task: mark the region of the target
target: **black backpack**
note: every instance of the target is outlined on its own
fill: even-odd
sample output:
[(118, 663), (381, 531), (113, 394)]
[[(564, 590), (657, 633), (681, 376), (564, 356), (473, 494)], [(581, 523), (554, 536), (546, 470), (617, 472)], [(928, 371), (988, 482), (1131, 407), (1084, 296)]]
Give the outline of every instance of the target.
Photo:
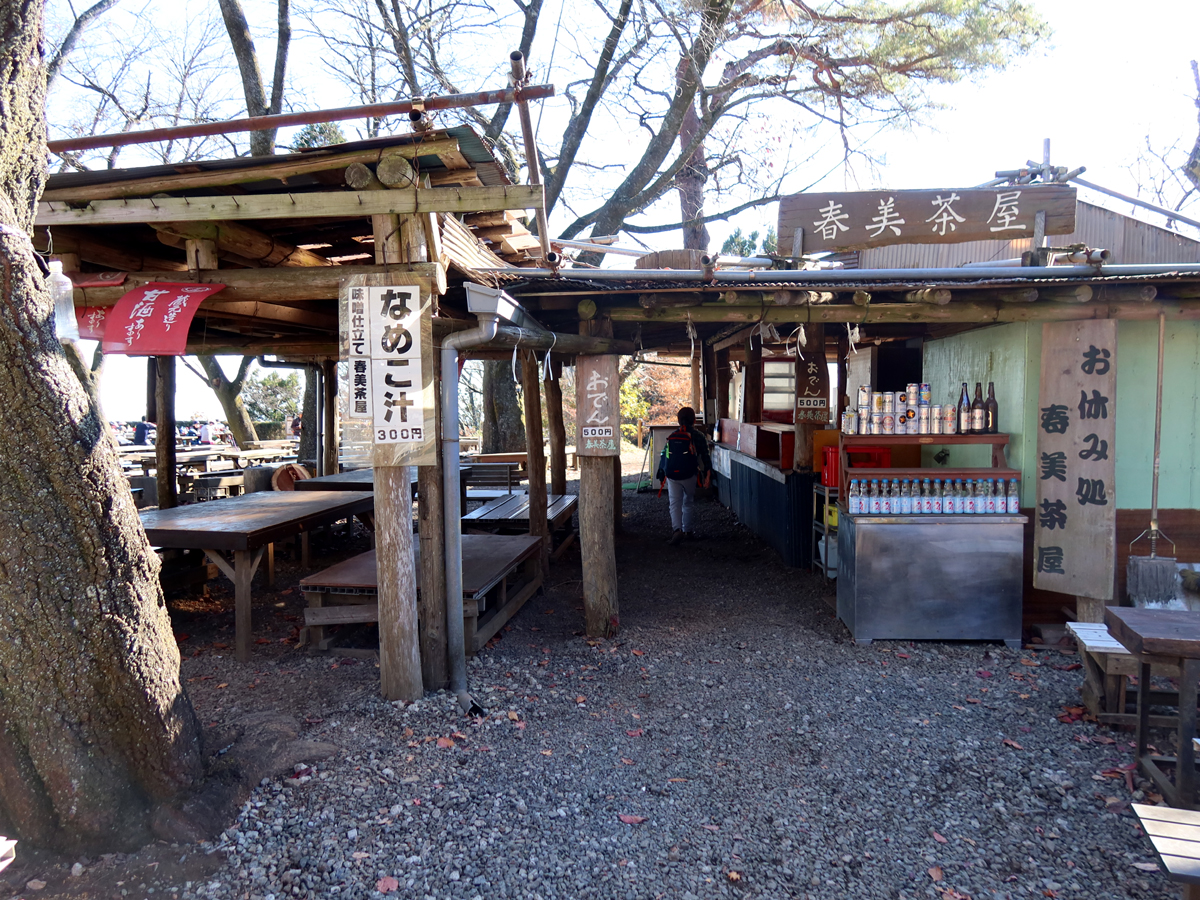
[(697, 475), (699, 468), (698, 456), (691, 431), (682, 427), (668, 435), (662, 456), (663, 458), (661, 467), (667, 478), (674, 480), (682, 480)]

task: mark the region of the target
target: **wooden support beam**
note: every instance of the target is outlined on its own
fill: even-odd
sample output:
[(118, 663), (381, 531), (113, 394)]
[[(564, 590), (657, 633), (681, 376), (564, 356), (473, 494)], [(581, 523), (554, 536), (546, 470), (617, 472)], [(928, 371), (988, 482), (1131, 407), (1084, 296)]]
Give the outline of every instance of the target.
[(186, 239), (185, 244), (185, 251), (189, 271), (214, 270), (219, 269), (219, 260), (216, 241), (203, 239)]
[(544, 383), (550, 450), (551, 494), (566, 494), (566, 442), (561, 381), (562, 365), (561, 361), (552, 361), (552, 378)]
[(541, 366), (534, 352), (525, 351), (521, 354), (522, 395), (524, 410), (528, 467), (529, 533), (542, 539), (539, 563), (543, 579), (548, 575), (550, 547), (550, 536), (547, 515), (546, 467), (543, 445), (540, 380)]
[(356, 162), (346, 167), (343, 177), (346, 185), (357, 191), (372, 190), (379, 190), (385, 187), (372, 170), (366, 165), (360, 162)]
[(751, 333), (757, 328), (757, 324), (739, 330), (717, 342), (713, 346), (714, 350), (719, 351), (727, 350), (729, 347), (743, 345)]
[(471, 211), (540, 208), (545, 204), (541, 185), (509, 185), (504, 186), (329, 192), (119, 200), (99, 200), (78, 208), (55, 202), (41, 201), (35, 224), (43, 226), (80, 225), (110, 225), (196, 221), (235, 221), (274, 219), (358, 217), (381, 214), (417, 214), (433, 212), (461, 213)]
[[(587, 634), (592, 637), (613, 637), (619, 630), (618, 578), (615, 554), (614, 470), (611, 457), (579, 455), (578, 460), (580, 474), (579, 487), (579, 518), (582, 567), (582, 586)], [(580, 322), (580, 335), (612, 336), (612, 323), (608, 319), (598, 318)]]
[[(792, 463), (793, 470), (813, 469), (813, 440), (815, 431), (829, 427), (823, 423), (808, 421), (795, 421), (794, 453)], [(809, 359), (816, 357), (822, 366), (826, 366), (825, 337), (825, 329), (824, 324), (808, 325)], [(796, 376), (797, 390), (796, 396), (798, 403), (800, 396), (799, 388), (801, 363), (798, 359)], [(830, 396), (831, 405), (836, 407), (837, 403), (831, 384)], [(797, 405), (796, 413), (800, 412)]]
[(1137, 302), (1148, 303), (1156, 299), (1159, 289), (1154, 285), (1099, 285), (1094, 287), (1095, 300), (1099, 302)]
[(389, 188), (412, 188), (418, 183), (416, 173), (410, 162), (402, 155), (385, 155), (376, 166), (376, 174), (378, 179)]
[(718, 349), (714, 347), (716, 363), (715, 369), (716, 379), (716, 416), (718, 420), (722, 418), (729, 418), (729, 389), (731, 377), (729, 353), (728, 349)]
[(449, 682), (446, 604), (443, 471), (440, 451), (441, 443), (440, 385), (441, 377), (440, 342), (435, 334), (433, 352), (434, 380), (434, 414), (438, 453), (436, 465), (418, 467), (418, 513), (421, 573), (420, 580), (422, 588), (418, 598), (418, 615), (420, 626), (420, 653), (423, 683), (427, 692), (444, 689)]
[(872, 296), (870, 292), (862, 290), (856, 290), (852, 295), (852, 301), (855, 305), (862, 306), (867, 306), (872, 301)]
[(235, 222), (167, 222), (155, 223), (153, 227), (158, 231), (188, 240), (211, 240), (221, 249), (253, 261), (265, 267), (308, 267), (331, 266), (335, 265), (321, 255), (274, 238), (254, 228)]
[(1049, 286), (1039, 288), (1039, 297), (1047, 300), (1070, 303), (1085, 303), (1093, 300), (1094, 292), (1092, 286), (1083, 284), (1063, 286)]
[(940, 288), (926, 288), (908, 291), (904, 295), (905, 301), (912, 303), (931, 303), (939, 305), (945, 305), (951, 302), (952, 296), (950, 289)]
[(458, 150), (458, 139), (447, 138), (417, 144), (343, 152), (318, 150), (281, 158), (270, 164), (239, 168), (176, 174), (49, 190), (41, 198), (46, 201), (90, 201), (126, 197), (151, 196), (159, 193), (236, 185), (271, 180), (286, 181), (290, 177), (343, 168), (355, 162), (376, 162), (385, 154), (399, 154), (413, 158)]
[(417, 595), (412, 546), (413, 536), (409, 469), (405, 466), (377, 466), (374, 470), (375, 515), (378, 586), (381, 693), (389, 701), (401, 700), (411, 702), (423, 695), (422, 671), (419, 649)]
[(989, 300), (1002, 303), (1031, 303), (1039, 300), (1039, 294), (1037, 288), (1015, 288), (1008, 289), (973, 291), (969, 295), (971, 300)]
[(323, 400), (324, 436), (323, 447), (324, 451), (323, 470), (328, 475), (339, 474), (339, 423), (337, 393), (337, 361), (333, 359), (322, 360), (322, 367), (324, 394)]
[[(284, 305), (260, 302), (235, 301), (231, 302), (216, 299), (202, 304), (198, 311), (201, 316), (210, 317), (228, 316), (239, 319), (263, 320), (320, 329), (334, 333), (338, 327), (338, 317), (334, 314), (306, 310)], [(220, 293), (214, 296), (218, 298), (224, 296)]]
[[(762, 291), (751, 291), (732, 290), (723, 292), (720, 296), (723, 302), (730, 305), (746, 305), (761, 304), (766, 301), (767, 297)], [(664, 305), (680, 305), (675, 303)], [(673, 296), (669, 294), (665, 296)]]
[(747, 338), (745, 344), (745, 370), (743, 382), (743, 411), (742, 422), (759, 422), (762, 418), (762, 370), (762, 344)]
[(776, 290), (770, 296), (772, 301), (775, 305), (784, 306), (799, 306), (820, 304), (833, 302), (836, 298), (836, 293), (829, 291), (803, 290)]
[[(65, 227), (58, 227), (51, 230), (44, 228), (36, 228), (32, 236), (35, 249), (43, 253), (49, 252), (52, 244), (55, 254), (75, 254), (83, 260), (110, 269), (127, 272), (148, 269), (174, 272), (187, 270), (186, 262), (150, 255), (140, 249), (138, 244), (109, 242), (89, 229)], [(64, 271), (78, 271), (69, 268)]]
[(158, 356), (156, 360), (156, 385), (155, 389), (157, 438), (155, 448), (156, 462), (157, 502), (160, 509), (169, 509), (178, 506), (176, 455), (176, 420), (175, 415), (176, 361), (174, 356)]

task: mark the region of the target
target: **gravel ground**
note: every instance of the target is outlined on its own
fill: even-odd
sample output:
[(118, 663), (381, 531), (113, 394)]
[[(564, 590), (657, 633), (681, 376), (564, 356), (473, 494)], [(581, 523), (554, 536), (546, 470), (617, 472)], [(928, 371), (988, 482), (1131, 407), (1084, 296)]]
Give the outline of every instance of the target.
[[(467, 720), (445, 693), (408, 705), (381, 700), (372, 663), (278, 654), (248, 668), (208, 652), (184, 662), (197, 708), (212, 724), (273, 702), (306, 721), (305, 736), (341, 746), (342, 755), (301, 768), (296, 779), (264, 781), (237, 819), (208, 850), (225, 864), (195, 881), (155, 882), (159, 897), (282, 900), (286, 897), (525, 898), (695, 898), (747, 896), (833, 898), (1154, 898), (1173, 896), (1127, 803), (1135, 799), (1120, 768), (1132, 763), (1132, 734), (1098, 728), (1065, 711), (1079, 703), (1077, 657), (1057, 650), (1012, 651), (995, 644), (880, 643), (856, 646), (831, 611), (832, 590), (814, 576), (785, 567), (716, 503), (702, 506), (699, 542), (667, 548), (666, 498), (625, 493), (625, 533), (618, 539), (622, 632), (613, 642), (583, 637), (577, 554), (554, 565), (547, 594), (532, 600), (497, 642), (468, 664), (471, 689), (490, 714)], [(303, 686), (293, 695), (273, 684)]]

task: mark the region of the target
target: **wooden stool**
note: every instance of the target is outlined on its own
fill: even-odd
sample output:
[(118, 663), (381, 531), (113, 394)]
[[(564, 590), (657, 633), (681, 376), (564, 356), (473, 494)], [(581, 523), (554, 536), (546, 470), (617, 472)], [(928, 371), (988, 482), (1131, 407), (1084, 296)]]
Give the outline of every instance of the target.
[[(1113, 725), (1137, 725), (1137, 715), (1126, 711), (1129, 677), (1138, 675), (1137, 659), (1110, 633), (1107, 626), (1102, 623), (1070, 622), (1066, 629), (1075, 637), (1084, 669), (1085, 681), (1082, 692), (1082, 698), (1089, 712), (1101, 723)], [(1155, 665), (1152, 670), (1153, 676), (1178, 677), (1178, 667)], [(1174, 728), (1178, 719), (1167, 716), (1153, 716), (1151, 723), (1157, 727)]]
[(1131, 804), (1137, 815), (1169, 879), (1184, 884), (1182, 900), (1200, 900), (1200, 812), (1141, 804)]

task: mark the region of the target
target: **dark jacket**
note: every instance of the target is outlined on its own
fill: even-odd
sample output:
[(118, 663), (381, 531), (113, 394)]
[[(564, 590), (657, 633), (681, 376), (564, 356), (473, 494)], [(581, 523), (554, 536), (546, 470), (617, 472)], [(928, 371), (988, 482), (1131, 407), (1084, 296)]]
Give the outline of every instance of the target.
[[(698, 470), (697, 474), (702, 481), (711, 468), (711, 461), (706, 436), (692, 426), (689, 431), (696, 454)], [(669, 444), (664, 444), (664, 448), (661, 454), (655, 479), (661, 481), (666, 477), (667, 455)], [(670, 434), (678, 433), (679, 428)]]

